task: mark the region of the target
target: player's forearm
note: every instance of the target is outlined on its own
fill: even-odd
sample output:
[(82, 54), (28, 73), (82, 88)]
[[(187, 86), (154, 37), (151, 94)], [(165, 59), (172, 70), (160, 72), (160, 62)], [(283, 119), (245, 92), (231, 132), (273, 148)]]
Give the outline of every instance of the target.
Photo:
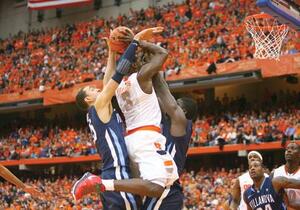
[(114, 180), (114, 191), (125, 192), (126, 192), (143, 196), (154, 197), (160, 197), (162, 194), (164, 190), (164, 188), (160, 186), (149, 181), (144, 180), (137, 178), (133, 179), (121, 180)]
[(169, 52), (165, 49), (155, 44), (149, 42), (143, 41), (139, 41), (139, 44), (142, 49), (147, 51), (151, 53), (152, 54), (161, 54), (163, 56), (167, 57), (168, 53)]
[(103, 80), (103, 85), (105, 86), (109, 80), (115, 72), (116, 66), (116, 52), (114, 52), (110, 50), (109, 49), (109, 53), (107, 65)]
[(288, 207), (295, 209), (300, 209), (300, 201), (290, 201)]
[(158, 98), (159, 96), (160, 105), (169, 116), (172, 116), (172, 112), (176, 110), (178, 105), (175, 99), (171, 93), (168, 86), (167, 82), (164, 80), (163, 76), (159, 73), (157, 73), (153, 78), (153, 85), (157, 95)]
[(152, 54), (151, 56), (152, 56), (149, 62), (143, 66), (142, 67), (138, 74), (138, 80), (141, 81), (148, 81), (152, 80), (153, 76), (163, 69), (162, 68), (162, 67), (167, 58), (168, 54), (166, 50), (160, 47), (150, 43), (145, 42), (141, 42), (144, 43), (141, 45), (145, 47), (144, 49)]
[(0, 166), (0, 173), (1, 177), (2, 177), (7, 181), (17, 186), (18, 188), (23, 189), (25, 188), (25, 184), (20, 180), (5, 167), (1, 165)]
[(283, 177), (277, 177), (273, 179), (273, 183), (274, 181), (276, 186), (276, 182), (280, 185), (280, 189), (283, 188), (289, 188), (296, 189), (300, 189), (300, 180), (296, 179), (290, 179)]

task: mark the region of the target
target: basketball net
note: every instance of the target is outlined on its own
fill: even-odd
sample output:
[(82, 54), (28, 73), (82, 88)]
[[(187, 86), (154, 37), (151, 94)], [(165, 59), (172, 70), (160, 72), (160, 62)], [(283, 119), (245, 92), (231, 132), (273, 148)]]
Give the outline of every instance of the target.
[(287, 25), (281, 24), (274, 18), (267, 14), (264, 13), (260, 14), (249, 16), (245, 18), (245, 25), (248, 31), (251, 35), (254, 41), (255, 49), (254, 58), (261, 59), (272, 59), (279, 60), (280, 55), (283, 41), (288, 33), (289, 29)]

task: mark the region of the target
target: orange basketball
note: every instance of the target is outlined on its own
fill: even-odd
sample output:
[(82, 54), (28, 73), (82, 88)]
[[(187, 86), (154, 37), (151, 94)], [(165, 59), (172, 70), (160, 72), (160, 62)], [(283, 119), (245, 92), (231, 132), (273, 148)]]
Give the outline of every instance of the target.
[(134, 35), (134, 34), (131, 29), (127, 28), (129, 27), (119, 26), (112, 31), (110, 35), (111, 45), (112, 50), (119, 53), (124, 53), (124, 52), (130, 43), (131, 42), (119, 41), (118, 38), (124, 36), (121, 32), (124, 31), (129, 30), (133, 37)]

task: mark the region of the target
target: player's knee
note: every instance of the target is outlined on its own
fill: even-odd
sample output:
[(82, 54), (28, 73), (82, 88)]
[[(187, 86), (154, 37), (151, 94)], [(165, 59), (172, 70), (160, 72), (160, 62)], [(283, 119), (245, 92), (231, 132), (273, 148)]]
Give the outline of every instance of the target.
[(164, 191), (164, 187), (163, 187), (158, 184), (153, 183), (149, 183), (147, 186), (149, 192), (151, 192), (151, 197), (161, 197), (161, 196)]

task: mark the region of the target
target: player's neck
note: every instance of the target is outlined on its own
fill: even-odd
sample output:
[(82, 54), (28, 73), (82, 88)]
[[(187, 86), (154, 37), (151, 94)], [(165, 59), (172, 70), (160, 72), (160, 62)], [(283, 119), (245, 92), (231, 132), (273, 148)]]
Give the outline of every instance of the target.
[(259, 190), (264, 181), (265, 177), (263, 175), (262, 177), (257, 179), (258, 180), (252, 180), (254, 181), (254, 185), (256, 190)]
[(299, 163), (295, 161), (296, 162), (291, 161), (287, 161), (289, 162), (286, 162), (285, 167), (286, 172), (290, 174), (296, 173), (299, 169)]

